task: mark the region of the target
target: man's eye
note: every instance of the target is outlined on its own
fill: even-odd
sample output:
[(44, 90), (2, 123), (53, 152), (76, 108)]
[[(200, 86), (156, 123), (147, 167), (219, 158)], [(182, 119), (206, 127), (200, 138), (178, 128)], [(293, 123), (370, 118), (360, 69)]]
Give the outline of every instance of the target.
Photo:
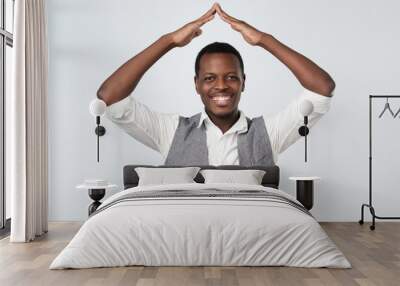
[(239, 78), (236, 76), (228, 76), (229, 79), (232, 79), (237, 80)]
[(205, 77), (204, 80), (207, 80), (205, 81), (210, 80), (213, 78), (211, 77)]

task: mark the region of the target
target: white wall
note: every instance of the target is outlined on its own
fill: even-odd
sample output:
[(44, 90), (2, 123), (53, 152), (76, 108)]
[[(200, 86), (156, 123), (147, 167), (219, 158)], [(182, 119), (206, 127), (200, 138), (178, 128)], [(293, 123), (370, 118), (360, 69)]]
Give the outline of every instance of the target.
[[(279, 162), (281, 169), (281, 188), (294, 194), (294, 182), (288, 180), (288, 176), (313, 175), (323, 177), (316, 185), (315, 204), (312, 212), (319, 221), (354, 221), (359, 219), (360, 205), (368, 200), (368, 95), (380, 93), (400, 93), (400, 79), (399, 58), (400, 42), (398, 32), (400, 3), (395, 0), (382, 2), (360, 0), (354, 1), (270, 1), (222, 1), (221, 5), (229, 13), (272, 35), (312, 59), (331, 74), (337, 85), (330, 112), (313, 128), (309, 142), (309, 162), (304, 164), (303, 141), (298, 142), (281, 155)], [(93, 99), (101, 82), (125, 61), (139, 52), (161, 36), (200, 16), (211, 6), (212, 1), (165, 1), (49, 0), (47, 6), (50, 61), (49, 72), (49, 125), (50, 163), (49, 215), (51, 220), (85, 220), (90, 200), (85, 191), (77, 191), (74, 187), (86, 178), (101, 177), (122, 186), (122, 167), (126, 164), (163, 164), (161, 156), (128, 136), (106, 119), (102, 121), (108, 132), (101, 140), (101, 163), (96, 162), (94, 120), (88, 112), (88, 103)], [(144, 76), (135, 91), (134, 96), (155, 110), (166, 112), (177, 112), (189, 116), (201, 111), (203, 105), (195, 91), (193, 81), (195, 55), (202, 47), (214, 41), (228, 41), (240, 51), (244, 59), (247, 85), (239, 106), (249, 117), (274, 113), (282, 109), (301, 92), (301, 86), (287, 68), (261, 48), (248, 45), (237, 32), (217, 17), (203, 27), (203, 35), (184, 48), (176, 48), (159, 60)], [(374, 170), (374, 197), (378, 215), (399, 215), (397, 206), (400, 202), (399, 171), (400, 156), (398, 147), (400, 118), (387, 120), (375, 120), (377, 129), (374, 135), (376, 166)], [(374, 112), (376, 118), (385, 102), (377, 102)], [(400, 101), (393, 101), (393, 107), (400, 108)]]

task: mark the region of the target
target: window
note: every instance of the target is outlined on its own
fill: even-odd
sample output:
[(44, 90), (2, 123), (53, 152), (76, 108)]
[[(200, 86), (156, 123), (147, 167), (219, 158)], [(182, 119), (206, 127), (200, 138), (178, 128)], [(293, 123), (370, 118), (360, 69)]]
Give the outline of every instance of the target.
[(13, 35), (14, 9), (14, 0), (0, 0), (0, 236), (9, 231), (10, 217), (10, 194), (6, 193), (5, 182), (5, 107), (6, 101), (5, 103), (6, 94), (11, 93), (11, 69), (13, 64), (12, 59)]
[(6, 13), (5, 22), (5, 30), (11, 33), (13, 33), (13, 29), (14, 13), (14, 0), (4, 0), (5, 2), (5, 15)]

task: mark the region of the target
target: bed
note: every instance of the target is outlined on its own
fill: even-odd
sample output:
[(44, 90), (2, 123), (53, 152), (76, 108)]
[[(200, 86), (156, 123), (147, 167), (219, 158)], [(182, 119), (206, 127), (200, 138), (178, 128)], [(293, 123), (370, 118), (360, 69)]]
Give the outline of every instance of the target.
[(199, 172), (192, 183), (140, 185), (136, 167), (163, 169), (167, 166), (137, 165), (126, 165), (123, 170), (124, 189), (106, 199), (98, 209), (83, 225), (71, 241), (52, 262), (49, 269), (112, 267), (136, 265), (153, 266), (273, 266), (351, 268), (350, 263), (309, 212), (292, 196), (279, 189), (279, 167), (254, 166), (250, 167), (228, 165), (224, 166), (197, 166), (202, 170), (216, 169), (221, 170), (265, 170), (260, 185), (229, 183), (205, 183), (203, 176)]

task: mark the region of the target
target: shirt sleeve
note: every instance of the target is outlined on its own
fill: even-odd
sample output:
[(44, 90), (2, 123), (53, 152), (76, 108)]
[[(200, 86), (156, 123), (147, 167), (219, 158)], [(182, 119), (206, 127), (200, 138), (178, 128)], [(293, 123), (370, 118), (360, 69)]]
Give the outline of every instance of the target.
[(178, 126), (179, 120), (179, 114), (171, 113), (163, 113), (152, 110), (147, 106), (136, 99), (132, 96), (128, 96), (128, 97), (107, 107), (106, 112), (106, 117), (135, 139), (166, 157), (173, 139), (173, 137)]
[(303, 100), (308, 100), (312, 102), (314, 109), (312, 113), (308, 117), (308, 127), (312, 127), (329, 109), (333, 92), (330, 97), (321, 95), (306, 89), (302, 93), (300, 97), (297, 98), (292, 102), (282, 111), (272, 116), (268, 117), (264, 116), (264, 120), (269, 137), (273, 153), (275, 164), (277, 161), (278, 155), (284, 151), (295, 142), (302, 137), (297, 130), (304, 124), (304, 118), (300, 112), (300, 105)]

